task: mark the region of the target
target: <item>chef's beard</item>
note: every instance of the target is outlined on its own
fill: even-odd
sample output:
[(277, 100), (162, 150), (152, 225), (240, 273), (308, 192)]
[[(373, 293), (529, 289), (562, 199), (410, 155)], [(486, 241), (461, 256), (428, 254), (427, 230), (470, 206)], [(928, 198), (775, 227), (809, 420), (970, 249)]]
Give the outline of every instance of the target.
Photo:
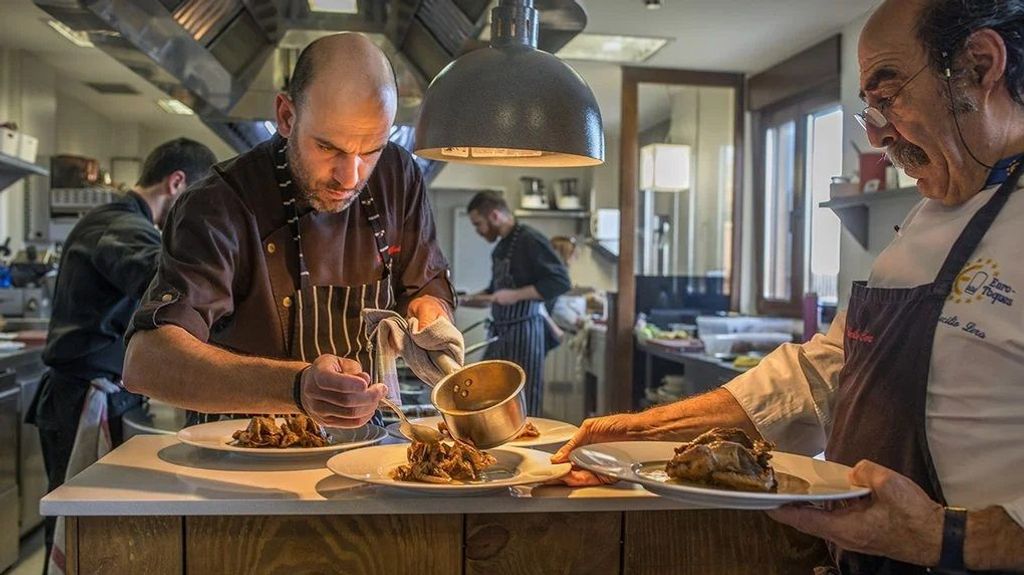
[(352, 190), (350, 196), (341, 200), (334, 200), (326, 195), (327, 191), (334, 192), (350, 191), (337, 185), (336, 180), (317, 181), (306, 168), (302, 154), (297, 145), (289, 145), (287, 151), (288, 159), (292, 177), (297, 189), (298, 199), (312, 207), (315, 211), (323, 213), (340, 213), (347, 209), (358, 199), (358, 195), (365, 186), (366, 181), (360, 181), (356, 188)]

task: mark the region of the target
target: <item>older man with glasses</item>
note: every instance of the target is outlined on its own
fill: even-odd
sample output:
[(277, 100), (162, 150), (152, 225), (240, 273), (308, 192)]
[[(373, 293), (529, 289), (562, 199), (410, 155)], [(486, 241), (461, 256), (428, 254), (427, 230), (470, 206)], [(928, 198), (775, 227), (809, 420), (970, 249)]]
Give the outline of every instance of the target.
[[(1024, 305), (1017, 292), (1024, 289), (1024, 271), (1019, 253), (1024, 223), (1024, 194), (1014, 193), (1024, 181), (1018, 168), (1024, 155), (1024, 0), (890, 0), (878, 8), (863, 30), (858, 47), (862, 94), (867, 106), (858, 117), (874, 146), (885, 149), (893, 161), (915, 179), (924, 198), (913, 208), (895, 238), (874, 263), (869, 281), (855, 284), (847, 312), (835, 320), (828, 334), (803, 345), (784, 345), (755, 368), (712, 393), (636, 414), (615, 415), (586, 421), (578, 435), (554, 456), (561, 462), (579, 444), (628, 439), (689, 439), (712, 426), (734, 426), (776, 442), (781, 450), (811, 454), (824, 450), (826, 458), (853, 466), (852, 482), (872, 488), (871, 496), (838, 509), (785, 508), (770, 512), (773, 518), (835, 543), (841, 573), (859, 574), (1024, 570), (1024, 483), (1018, 474), (1024, 463)], [(580, 484), (601, 480), (576, 470), (568, 482)]]

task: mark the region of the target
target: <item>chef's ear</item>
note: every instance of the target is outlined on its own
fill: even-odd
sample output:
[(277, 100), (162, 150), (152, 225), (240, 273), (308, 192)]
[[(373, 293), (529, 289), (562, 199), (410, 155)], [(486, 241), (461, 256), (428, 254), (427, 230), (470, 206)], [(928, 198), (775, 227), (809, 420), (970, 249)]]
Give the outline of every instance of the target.
[(980, 88), (987, 92), (996, 88), (1001, 82), (1005, 82), (1005, 76), (1007, 60), (1007, 48), (1001, 35), (997, 32), (989, 28), (983, 28), (971, 34), (966, 44), (967, 65), (970, 79)]
[(282, 92), (277, 95), (275, 103), (277, 126), (277, 131), (283, 138), (289, 138), (293, 129), (296, 118), (296, 107), (294, 103), (287, 94)]
[(170, 196), (175, 196), (184, 191), (187, 187), (187, 178), (185, 172), (181, 170), (176, 170), (166, 177), (167, 184), (167, 190)]

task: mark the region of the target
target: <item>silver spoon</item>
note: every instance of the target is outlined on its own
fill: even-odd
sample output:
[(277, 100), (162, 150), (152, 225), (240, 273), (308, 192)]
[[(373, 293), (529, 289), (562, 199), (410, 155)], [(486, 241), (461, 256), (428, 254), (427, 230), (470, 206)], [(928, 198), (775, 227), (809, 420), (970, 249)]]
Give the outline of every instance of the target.
[(382, 397), (379, 403), (394, 411), (400, 420), (399, 428), (403, 435), (412, 440), (425, 443), (434, 443), (439, 442), (443, 439), (443, 435), (436, 429), (432, 427), (420, 424), (414, 424), (410, 422), (406, 416), (398, 406), (386, 397)]

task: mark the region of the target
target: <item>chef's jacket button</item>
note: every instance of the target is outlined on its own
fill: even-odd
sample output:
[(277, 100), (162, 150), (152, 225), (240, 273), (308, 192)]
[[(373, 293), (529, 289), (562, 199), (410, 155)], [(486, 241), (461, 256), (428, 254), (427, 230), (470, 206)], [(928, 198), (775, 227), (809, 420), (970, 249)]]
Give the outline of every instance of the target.
[(162, 302), (166, 303), (172, 301), (173, 297), (174, 297), (173, 294), (169, 293), (165, 293), (160, 298)]
[(292, 298), (287, 296), (283, 298), (282, 302), (283, 306), (287, 308), (291, 307), (292, 303)]
[(266, 249), (268, 253), (272, 254), (276, 252), (276, 245), (272, 242), (271, 242), (267, 244)]

